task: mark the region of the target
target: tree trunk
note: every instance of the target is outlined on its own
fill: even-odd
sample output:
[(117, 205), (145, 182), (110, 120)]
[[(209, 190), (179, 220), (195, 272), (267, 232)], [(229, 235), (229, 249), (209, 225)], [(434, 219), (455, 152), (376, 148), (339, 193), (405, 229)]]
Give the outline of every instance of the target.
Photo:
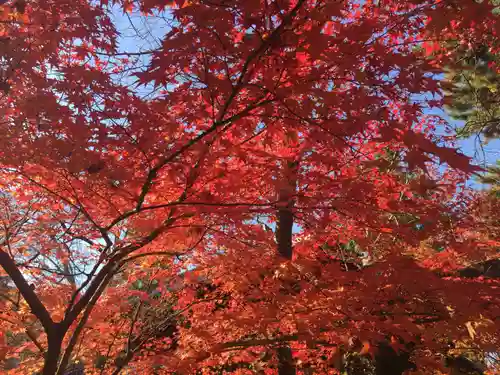
[(277, 349), (278, 363), (278, 375), (296, 375), (296, 370), (294, 362), (293, 364), (292, 352), (290, 346), (285, 346)]
[[(294, 196), (296, 192), (298, 162), (288, 162), (284, 167), (282, 180), (283, 184), (279, 189), (278, 198), (280, 205), (277, 216), (277, 220), (276, 237), (278, 254), (286, 259), (291, 260), (293, 255), (292, 234), (293, 236), (293, 216)], [(287, 346), (283, 346), (277, 350), (278, 364), (278, 375), (295, 375), (297, 371), (293, 362), (291, 347)]]
[(62, 345), (63, 337), (58, 332), (48, 333), (48, 348), (47, 352), (45, 356), (44, 366), (43, 368), (42, 375), (56, 375), (57, 373), (59, 360), (62, 349)]

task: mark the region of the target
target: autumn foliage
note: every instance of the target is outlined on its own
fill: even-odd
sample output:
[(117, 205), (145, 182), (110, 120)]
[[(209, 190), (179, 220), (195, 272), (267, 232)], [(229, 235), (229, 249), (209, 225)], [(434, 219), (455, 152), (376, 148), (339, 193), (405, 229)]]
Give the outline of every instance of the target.
[[(451, 344), (464, 343), (480, 353), (498, 352), (498, 279), (485, 276), (465, 277), (460, 270), (498, 257), (500, 231), (498, 198), (468, 189), (467, 178), (481, 170), (457, 150), (445, 120), (427, 110), (444, 106), (438, 73), (452, 58), (444, 43), (450, 39), (468, 46), (483, 44), (498, 48), (499, 25), (488, 1), (418, 0), (407, 1), (297, 0), (195, 0), (167, 1), (11, 0), (0, 4), (0, 361), (17, 363), (4, 373), (59, 375), (81, 362), (88, 374), (118, 374), (126, 368), (145, 374), (236, 372), (331, 374), (342, 370), (342, 353), (351, 350), (374, 358), (381, 342), (411, 356), (414, 371), (429, 374), (442, 369)], [(123, 13), (163, 20), (165, 31), (153, 49), (140, 46), (135, 52), (126, 52), (114, 18)]]

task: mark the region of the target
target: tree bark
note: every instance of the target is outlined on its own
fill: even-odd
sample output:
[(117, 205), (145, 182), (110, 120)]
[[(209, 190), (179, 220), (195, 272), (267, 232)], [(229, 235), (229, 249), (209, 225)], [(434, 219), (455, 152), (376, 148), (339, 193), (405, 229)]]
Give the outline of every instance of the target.
[(53, 322), (49, 313), (38, 297), (33, 288), (26, 280), (15, 263), (14, 259), (12, 259), (10, 255), (2, 250), (0, 250), (0, 265), (9, 276), (29, 306), (32, 312), (38, 319), (47, 333), (53, 326)]
[(48, 333), (48, 349), (46, 353), (42, 375), (54, 375), (57, 373), (59, 360), (61, 353), (63, 337), (65, 337), (55, 329)]
[(293, 360), (291, 348), (289, 346), (285, 346), (277, 349), (278, 363), (278, 375), (296, 375), (296, 369)]
[[(278, 193), (278, 200), (280, 204), (277, 215), (277, 225), (276, 232), (277, 250), (278, 254), (286, 259), (291, 260), (293, 255), (293, 245), (292, 240), (294, 219), (293, 215), (294, 197), (296, 192), (297, 178), (298, 162), (287, 162), (283, 169), (282, 184)], [(287, 345), (279, 348), (277, 351), (278, 365), (278, 375), (296, 375), (296, 369), (293, 360), (291, 348)]]
[(278, 196), (279, 206), (277, 217), (276, 239), (277, 243), (277, 250), (280, 255), (285, 258), (291, 260), (293, 255), (293, 247), (292, 243), (293, 225), (294, 219), (293, 215), (294, 199), (296, 192), (298, 162), (295, 161), (291, 162), (289, 160), (283, 168), (282, 184), (279, 189)]

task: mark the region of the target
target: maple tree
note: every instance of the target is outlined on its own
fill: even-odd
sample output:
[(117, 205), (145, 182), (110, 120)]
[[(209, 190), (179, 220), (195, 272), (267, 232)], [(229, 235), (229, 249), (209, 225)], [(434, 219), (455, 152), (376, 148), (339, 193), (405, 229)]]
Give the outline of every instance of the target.
[[(437, 73), (451, 60), (442, 40), (459, 40), (462, 44), (497, 46), (498, 25), (490, 3), (452, 0), (376, 1), (303, 0), (161, 1), (16, 0), (2, 3), (0, 15), (2, 146), (0, 151), (1, 219), (0, 265), (9, 286), (1, 295), (0, 358), (15, 357), (20, 361), (13, 373), (65, 374), (71, 364), (82, 360), (88, 372), (117, 374), (128, 365), (140, 373), (160, 373), (255, 369), (283, 374), (338, 371), (344, 346), (371, 355), (384, 339), (396, 351), (409, 352), (421, 372), (437, 365), (451, 340), (468, 340), (481, 351), (498, 351), (497, 279), (462, 279), (456, 272), (473, 262), (498, 258), (498, 222), (483, 219), (480, 208), (498, 206), (498, 202), (465, 189), (467, 176), (479, 169), (453, 147), (451, 136), (438, 135), (445, 121), (424, 112), (428, 105), (443, 105)], [(130, 53), (119, 49), (119, 35), (110, 15), (116, 8), (149, 16), (160, 13), (169, 29), (158, 48)], [(141, 95), (139, 87), (153, 87), (153, 95)], [(439, 99), (417, 100), (428, 92)], [(136, 56), (149, 56), (144, 68)]]

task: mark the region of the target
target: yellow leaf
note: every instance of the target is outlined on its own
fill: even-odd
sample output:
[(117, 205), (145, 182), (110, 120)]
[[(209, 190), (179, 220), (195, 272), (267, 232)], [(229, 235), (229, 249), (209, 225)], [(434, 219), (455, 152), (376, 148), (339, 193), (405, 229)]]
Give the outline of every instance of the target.
[(476, 332), (473, 326), (472, 327), (472, 322), (468, 321), (465, 325), (468, 331), (469, 335), (472, 338), (470, 339), (474, 339)]

